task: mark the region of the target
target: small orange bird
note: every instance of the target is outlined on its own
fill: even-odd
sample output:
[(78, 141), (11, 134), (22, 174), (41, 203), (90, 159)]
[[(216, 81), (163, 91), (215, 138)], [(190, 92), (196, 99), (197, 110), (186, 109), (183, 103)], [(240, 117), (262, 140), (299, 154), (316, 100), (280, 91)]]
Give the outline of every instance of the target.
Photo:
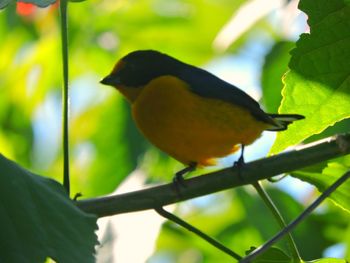
[(199, 166), (206, 166), (215, 164), (215, 159), (226, 156), (238, 150), (239, 145), (243, 146), (240, 161), (243, 161), (243, 150), (245, 145), (249, 145), (257, 139), (264, 130), (273, 131), (281, 131), (286, 129), (293, 121), (303, 119), (303, 115), (293, 114), (269, 114), (264, 112), (256, 101), (239, 89), (204, 70), (182, 62), (168, 55), (152, 50), (133, 51), (119, 60), (110, 74), (103, 79), (100, 83), (113, 86), (122, 93), (131, 105), (133, 118), (139, 128), (146, 138), (160, 149), (189, 167), (176, 174), (181, 177), (183, 173), (194, 169)]

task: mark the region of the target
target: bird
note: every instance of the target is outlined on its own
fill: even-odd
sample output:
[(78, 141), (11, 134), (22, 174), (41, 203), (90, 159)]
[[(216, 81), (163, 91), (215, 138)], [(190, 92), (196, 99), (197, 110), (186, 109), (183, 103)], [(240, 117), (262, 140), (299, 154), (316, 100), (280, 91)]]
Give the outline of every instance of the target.
[(132, 117), (141, 133), (153, 144), (158, 148), (186, 166), (183, 170), (176, 173), (176, 178), (180, 180), (184, 174), (197, 168), (215, 165), (218, 159), (229, 155), (241, 149), (239, 163), (243, 163), (244, 146), (251, 144), (260, 137), (263, 131), (283, 131), (293, 122), (305, 118), (298, 114), (272, 114), (264, 112), (258, 103), (242, 90), (207, 71), (198, 67), (188, 64), (168, 55), (155, 50), (136, 50), (122, 57), (115, 65), (110, 73), (102, 79), (101, 83), (115, 88), (124, 96), (131, 106)]

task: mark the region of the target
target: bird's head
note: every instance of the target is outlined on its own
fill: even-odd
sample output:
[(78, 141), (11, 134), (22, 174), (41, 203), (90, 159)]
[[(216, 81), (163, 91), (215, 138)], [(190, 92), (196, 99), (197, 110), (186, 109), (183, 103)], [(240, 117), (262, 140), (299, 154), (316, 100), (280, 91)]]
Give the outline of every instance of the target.
[(165, 75), (171, 74), (175, 72), (177, 67), (180, 62), (173, 58), (157, 51), (149, 50), (138, 50), (140, 51), (135, 51), (128, 54), (119, 60), (112, 70), (112, 72), (101, 81), (102, 84), (109, 85), (116, 87), (122, 86), (132, 88), (138, 88), (142, 87), (148, 83), (153, 79), (160, 76)]

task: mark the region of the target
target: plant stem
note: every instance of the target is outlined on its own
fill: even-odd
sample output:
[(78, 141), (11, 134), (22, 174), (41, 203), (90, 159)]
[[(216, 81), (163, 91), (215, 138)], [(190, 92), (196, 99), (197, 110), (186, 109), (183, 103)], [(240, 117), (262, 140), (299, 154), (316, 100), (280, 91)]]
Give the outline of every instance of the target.
[(290, 223), (283, 229), (267, 242), (263, 245), (255, 250), (241, 261), (239, 263), (248, 263), (253, 261), (257, 256), (261, 254), (267, 250), (275, 243), (279, 240), (285, 235), (291, 231), (308, 216), (309, 216), (314, 209), (318, 207), (320, 203), (321, 203), (328, 197), (341, 185), (350, 178), (350, 171), (349, 171), (343, 175), (327, 189), (308, 207), (295, 219)]
[(69, 168), (69, 145), (68, 122), (68, 115), (69, 99), (68, 76), (68, 46), (67, 13), (67, 0), (61, 0), (60, 3), (61, 28), (61, 38), (62, 50), (63, 72), (63, 77), (62, 100), (62, 109), (63, 121), (62, 125), (63, 145), (63, 184), (69, 196), (70, 191)]
[(168, 212), (162, 207), (154, 209), (157, 213), (171, 221), (172, 221), (188, 230), (189, 231), (194, 233), (209, 243), (223, 252), (238, 260), (242, 260), (242, 257), (216, 240), (209, 236), (204, 233), (198, 229), (181, 219), (173, 214)]
[[(277, 207), (274, 203), (271, 198), (261, 185), (259, 181), (256, 182), (252, 184), (254, 188), (255, 188), (259, 195), (262, 199), (267, 207), (269, 208), (276, 220), (279, 225), (280, 225), (281, 229), (283, 229), (287, 226), (280, 212)], [(287, 238), (290, 250), (292, 254), (293, 259), (297, 262), (301, 262), (301, 258), (298, 250), (294, 240), (291, 234), (292, 233), (288, 233)]]

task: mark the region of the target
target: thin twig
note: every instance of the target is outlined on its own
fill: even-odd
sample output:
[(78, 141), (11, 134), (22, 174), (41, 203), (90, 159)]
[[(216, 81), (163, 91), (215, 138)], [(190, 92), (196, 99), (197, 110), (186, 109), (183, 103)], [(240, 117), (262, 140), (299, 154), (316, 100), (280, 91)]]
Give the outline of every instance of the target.
[[(274, 217), (282, 229), (286, 228), (286, 224), (280, 212), (275, 204), (271, 198), (259, 182), (254, 183), (253, 186), (256, 190), (266, 205), (272, 213)], [(293, 259), (300, 263), (301, 259), (298, 249), (292, 236), (291, 233), (288, 233), (287, 238), (288, 243), (290, 251), (292, 254)]]
[(62, 125), (63, 145), (63, 184), (69, 196), (70, 190), (69, 167), (69, 146), (68, 123), (68, 108), (69, 104), (68, 81), (68, 41), (67, 18), (67, 0), (61, 0), (60, 3), (61, 27), (61, 40), (62, 50), (63, 72), (63, 76), (62, 99), (62, 109), (63, 121)]
[(185, 180), (187, 186), (181, 189), (181, 196), (177, 193), (172, 184), (167, 184), (118, 195), (76, 201), (77, 206), (86, 212), (95, 214), (100, 217), (113, 215), (123, 213), (152, 209), (185, 200), (214, 193), (223, 190), (244, 185), (248, 185), (260, 180), (269, 178), (277, 175), (306, 167), (314, 164), (350, 153), (350, 134), (327, 138), (328, 139), (320, 142), (304, 146), (303, 149), (295, 150), (245, 164), (244, 167), (244, 177), (243, 179), (238, 176), (238, 170), (232, 167), (200, 176), (195, 177)]
[(263, 245), (256, 249), (250, 254), (239, 262), (242, 263), (248, 263), (267, 250), (275, 243), (292, 230), (301, 222), (308, 216), (312, 213), (311, 212), (333, 192), (348, 179), (350, 178), (350, 171), (348, 171), (320, 195), (311, 205), (307, 208), (294, 220), (289, 224), (281, 231)]
[(216, 240), (201, 231), (183, 220), (171, 213), (166, 211), (163, 207), (160, 207), (155, 209), (156, 212), (162, 216), (175, 223), (183, 227), (189, 231), (192, 232), (206, 241), (223, 252), (236, 259), (236, 260), (240, 260), (243, 258), (242, 257)]

